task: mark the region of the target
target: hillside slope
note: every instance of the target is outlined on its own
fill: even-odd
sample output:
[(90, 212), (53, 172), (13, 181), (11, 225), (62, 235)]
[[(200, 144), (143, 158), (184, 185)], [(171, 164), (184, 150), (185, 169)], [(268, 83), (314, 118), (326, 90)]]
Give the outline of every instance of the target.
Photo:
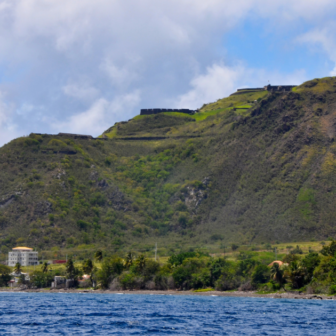
[(307, 82), (288, 93), (248, 92), (222, 99), (215, 103), (204, 105), (196, 115), (170, 113), (148, 116), (138, 116), (127, 122), (118, 123), (104, 132), (101, 139), (77, 139), (71, 136), (32, 135), (14, 140), (0, 149), (0, 244), (3, 252), (16, 244), (25, 244), (46, 249), (53, 247), (74, 247), (85, 244), (110, 250), (151, 249), (156, 240), (167, 253), (190, 246), (201, 247), (212, 243), (289, 241), (325, 238), (335, 236), (336, 190), (336, 78), (324, 78)]

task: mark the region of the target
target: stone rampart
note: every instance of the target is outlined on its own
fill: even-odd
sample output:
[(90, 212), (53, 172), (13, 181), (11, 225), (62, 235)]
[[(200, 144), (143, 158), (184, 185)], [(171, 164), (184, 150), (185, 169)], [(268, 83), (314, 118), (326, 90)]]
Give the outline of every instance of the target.
[(58, 136), (69, 137), (77, 139), (91, 139), (94, 138), (90, 135), (73, 134), (69, 133), (59, 133)]
[(140, 115), (151, 115), (166, 112), (177, 112), (182, 113), (191, 114), (191, 115), (195, 113), (195, 111), (194, 110), (186, 109), (170, 109), (158, 108), (155, 108), (151, 109), (141, 109), (140, 111)]
[(278, 92), (288, 92), (292, 90), (297, 85), (272, 85), (268, 84), (270, 85), (265, 86), (262, 88), (246, 88), (238, 89), (236, 93), (231, 94), (231, 96), (233, 95), (242, 94), (248, 92), (257, 92), (261, 91)]
[(279, 85), (273, 86), (269, 84), (270, 85), (265, 86), (264, 89), (265, 90), (272, 92), (288, 92), (292, 90), (297, 85)]

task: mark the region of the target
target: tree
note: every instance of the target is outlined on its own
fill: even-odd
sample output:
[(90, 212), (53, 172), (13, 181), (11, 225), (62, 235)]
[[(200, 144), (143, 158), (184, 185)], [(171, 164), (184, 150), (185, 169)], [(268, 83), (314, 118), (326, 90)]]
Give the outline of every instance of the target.
[(90, 274), (90, 276), (93, 270), (94, 266), (94, 265), (91, 259), (86, 259), (88, 260), (84, 260), (82, 267), (83, 271), (86, 274)]
[(22, 285), (26, 283), (25, 275), (24, 274), (20, 274), (18, 281), (19, 282), (17, 283)]
[(291, 254), (287, 254), (283, 257), (282, 261), (285, 263), (290, 264), (290, 263), (299, 261), (301, 259), (295, 254), (293, 254), (289, 253)]
[(332, 240), (332, 242), (327, 246), (323, 246), (322, 251), (321, 249), (321, 254), (325, 256), (330, 256), (334, 257), (336, 252), (336, 241)]
[(20, 263), (16, 263), (13, 270), (15, 272), (13, 273), (20, 274), (21, 274), (22, 270), (21, 264)]
[(255, 267), (252, 273), (252, 283), (257, 284), (259, 284), (266, 283), (269, 278), (270, 272), (269, 268), (265, 265), (260, 264)]
[(73, 279), (76, 273), (76, 269), (73, 262), (72, 258), (69, 258), (65, 266), (66, 270), (66, 275), (68, 279)]
[(103, 254), (101, 250), (99, 250), (95, 252), (94, 258), (95, 258), (97, 262), (101, 262), (103, 258)]
[(51, 272), (44, 273), (40, 271), (36, 271), (32, 273), (30, 277), (30, 281), (32, 285), (37, 287), (40, 288), (46, 287), (50, 287), (50, 286), (53, 280), (54, 282), (54, 277), (55, 273)]
[(310, 253), (302, 259), (301, 264), (305, 269), (305, 273), (307, 282), (311, 281), (313, 276), (314, 271), (318, 266), (320, 263), (321, 259), (317, 252), (312, 252)]
[(8, 282), (11, 280), (10, 271), (11, 273), (11, 268), (5, 265), (0, 264), (0, 287), (4, 287), (8, 286)]
[(147, 260), (146, 259), (144, 255), (142, 254), (137, 258), (136, 263), (136, 264), (138, 268), (140, 273), (142, 272), (146, 265)]
[(128, 269), (132, 266), (135, 259), (135, 257), (134, 253), (130, 251), (130, 252), (127, 253), (125, 260), (125, 267)]
[(284, 274), (284, 270), (279, 267), (281, 266), (277, 263), (273, 263), (273, 264), (270, 271), (270, 275), (271, 279), (277, 282), (280, 286), (280, 288), (283, 287), (285, 281)]
[(296, 248), (290, 251), (291, 254), (303, 254), (303, 252), (301, 248), (297, 245)]
[(226, 261), (224, 258), (220, 258), (213, 260), (210, 265), (211, 282), (211, 286), (214, 286), (216, 281), (218, 280), (221, 275), (222, 271), (222, 269), (225, 265)]
[(124, 268), (123, 261), (121, 258), (117, 257), (113, 258), (108, 258), (104, 260), (101, 266), (101, 267), (102, 268), (97, 271), (97, 278), (102, 288), (107, 288), (111, 281), (117, 276), (121, 274)]
[(236, 251), (239, 247), (240, 246), (236, 244), (232, 244), (231, 247), (232, 251)]
[(44, 262), (43, 266), (42, 267), (42, 271), (43, 273), (47, 273), (48, 272), (48, 268), (49, 266), (47, 262)]
[(292, 288), (297, 289), (301, 288), (303, 286), (304, 282), (305, 272), (303, 267), (297, 261), (293, 261), (289, 266), (285, 272), (285, 275), (289, 278), (292, 285)]

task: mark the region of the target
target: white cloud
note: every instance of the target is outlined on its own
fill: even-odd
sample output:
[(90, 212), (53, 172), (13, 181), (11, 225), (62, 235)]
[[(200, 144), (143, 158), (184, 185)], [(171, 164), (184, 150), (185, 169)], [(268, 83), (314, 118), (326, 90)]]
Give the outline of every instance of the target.
[(114, 122), (118, 120), (118, 117), (124, 118), (128, 116), (126, 111), (132, 108), (138, 104), (140, 99), (140, 93), (137, 91), (118, 97), (112, 101), (108, 101), (102, 98), (97, 99), (90, 107), (88, 110), (71, 116), (62, 121), (54, 121), (52, 126), (55, 132), (65, 132), (87, 134), (91, 134), (95, 136), (101, 135), (102, 131), (110, 127)]
[(329, 58), (335, 65), (334, 69), (330, 73), (331, 77), (336, 75), (336, 40), (334, 32), (335, 32), (336, 26), (333, 20), (332, 22), (327, 22), (325, 26), (321, 29), (314, 29), (298, 37), (297, 40), (298, 42), (306, 44), (317, 51), (320, 51), (321, 48), (327, 54)]
[(190, 83), (192, 88), (190, 91), (185, 94), (180, 96), (177, 102), (177, 108), (197, 108), (206, 103), (211, 102), (215, 100), (226, 96), (235, 91), (237, 83), (246, 73), (244, 67), (240, 66), (230, 68), (226, 66), (218, 64), (214, 64), (206, 69), (206, 73), (195, 77)]
[(6, 93), (1, 91), (0, 92), (0, 144), (2, 144), (6, 143), (10, 140), (19, 135), (17, 131), (16, 126), (13, 122), (12, 115), (13, 117), (14, 106), (7, 103), (6, 100)]
[(250, 87), (262, 87), (268, 84), (268, 81), (275, 85), (283, 83), (287, 83), (289, 85), (301, 84), (306, 78), (305, 72), (301, 70), (291, 74), (267, 73), (261, 69), (250, 69), (241, 64), (241, 65), (229, 67), (223, 64), (213, 64), (212, 66), (207, 68), (205, 74), (201, 74), (194, 77), (190, 83), (191, 89), (183, 95), (179, 96), (175, 104), (179, 108), (199, 108), (205, 103), (213, 102), (221, 98), (225, 97), (234, 92), (239, 88)]
[(110, 59), (106, 58), (100, 65), (100, 70), (104, 73), (110, 78), (112, 85), (120, 89), (125, 89), (130, 86), (133, 82), (137, 80), (139, 76), (137, 72), (136, 65), (137, 64), (136, 60), (129, 61), (127, 65), (123, 66), (118, 66)]
[(96, 98), (99, 94), (99, 91), (95, 88), (85, 84), (77, 83), (72, 83), (64, 86), (62, 89), (65, 94), (69, 96), (77, 99), (81, 101), (91, 101)]

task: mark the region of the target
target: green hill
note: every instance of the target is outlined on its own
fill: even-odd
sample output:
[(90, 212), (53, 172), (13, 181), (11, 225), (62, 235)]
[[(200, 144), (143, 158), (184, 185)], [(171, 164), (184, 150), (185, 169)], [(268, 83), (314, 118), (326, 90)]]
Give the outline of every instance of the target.
[(32, 134), (28, 137), (19, 138), (0, 148), (0, 245), (3, 252), (18, 244), (25, 244), (43, 249), (53, 248), (100, 247), (110, 251), (137, 249), (150, 250), (156, 241), (166, 254), (191, 247), (205, 247), (210, 244), (231, 243), (291, 242), (299, 240), (322, 239), (335, 235), (336, 191), (336, 78), (323, 78), (307, 82), (288, 93), (248, 92), (231, 96), (203, 106), (197, 114), (169, 113), (136, 117), (129, 121), (116, 124), (103, 133), (100, 139), (77, 139), (71, 136), (41, 135)]

